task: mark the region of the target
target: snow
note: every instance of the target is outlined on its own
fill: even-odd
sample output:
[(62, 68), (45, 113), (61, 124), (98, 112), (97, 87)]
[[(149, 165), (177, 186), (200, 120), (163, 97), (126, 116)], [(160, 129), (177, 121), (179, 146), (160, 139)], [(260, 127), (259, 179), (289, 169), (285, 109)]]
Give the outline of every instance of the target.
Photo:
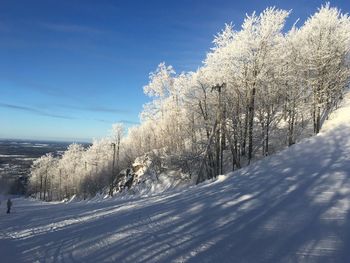
[(348, 92), (342, 105), (326, 122), (320, 134), (293, 146), (273, 156), (270, 156), (232, 174), (220, 176), (213, 182), (207, 182), (195, 187), (167, 192), (149, 197), (135, 197), (108, 199), (98, 198), (94, 200), (68, 203), (46, 203), (20, 198), (13, 199), (13, 212), (9, 215), (5, 214), (5, 204), (3, 200), (0, 207), (0, 248), (1, 262), (262, 262), (350, 262), (350, 184), (350, 94)]

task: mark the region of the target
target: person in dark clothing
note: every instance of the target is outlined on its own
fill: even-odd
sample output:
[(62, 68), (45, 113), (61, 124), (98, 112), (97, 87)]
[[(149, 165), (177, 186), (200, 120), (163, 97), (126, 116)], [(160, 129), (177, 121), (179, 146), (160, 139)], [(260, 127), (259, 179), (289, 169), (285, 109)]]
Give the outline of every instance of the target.
[(8, 199), (7, 202), (7, 214), (9, 214), (11, 209), (12, 203), (10, 199)]

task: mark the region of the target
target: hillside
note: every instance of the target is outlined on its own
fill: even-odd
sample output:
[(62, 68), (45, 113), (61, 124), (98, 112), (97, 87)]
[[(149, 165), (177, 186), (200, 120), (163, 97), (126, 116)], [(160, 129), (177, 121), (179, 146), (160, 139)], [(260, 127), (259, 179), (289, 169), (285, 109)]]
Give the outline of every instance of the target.
[(14, 199), (14, 209), (11, 215), (5, 215), (5, 201), (1, 203), (0, 226), (0, 253), (2, 262), (350, 262), (350, 254), (347, 250), (350, 246), (350, 93), (348, 93), (341, 106), (324, 125), (320, 134), (232, 174), (221, 176), (214, 182), (208, 182), (189, 189), (142, 198), (74, 203), (66, 204), (62, 203), (52, 204), (22, 199)]

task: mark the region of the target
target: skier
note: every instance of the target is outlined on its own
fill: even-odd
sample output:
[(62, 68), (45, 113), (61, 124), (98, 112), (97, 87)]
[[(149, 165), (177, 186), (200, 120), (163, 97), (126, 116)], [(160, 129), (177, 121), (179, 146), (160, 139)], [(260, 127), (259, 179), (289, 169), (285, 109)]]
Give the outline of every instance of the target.
[(7, 202), (7, 214), (9, 214), (11, 209), (12, 203), (10, 199), (8, 199)]

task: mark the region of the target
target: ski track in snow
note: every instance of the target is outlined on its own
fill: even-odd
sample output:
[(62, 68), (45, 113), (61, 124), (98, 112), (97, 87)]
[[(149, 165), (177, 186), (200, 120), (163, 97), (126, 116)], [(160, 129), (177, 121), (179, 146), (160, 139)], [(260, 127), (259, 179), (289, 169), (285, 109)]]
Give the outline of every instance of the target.
[(107, 200), (100, 202), (63, 203), (51, 204), (22, 199), (14, 199), (13, 214), (5, 215), (5, 201), (0, 205), (0, 248), (1, 262), (184, 262), (350, 262), (350, 166), (350, 93), (348, 93), (341, 108), (337, 110), (325, 124), (321, 133), (272, 156), (258, 162), (233, 174), (221, 176), (214, 182), (206, 182), (196, 187), (165, 193), (150, 197), (119, 200)]

